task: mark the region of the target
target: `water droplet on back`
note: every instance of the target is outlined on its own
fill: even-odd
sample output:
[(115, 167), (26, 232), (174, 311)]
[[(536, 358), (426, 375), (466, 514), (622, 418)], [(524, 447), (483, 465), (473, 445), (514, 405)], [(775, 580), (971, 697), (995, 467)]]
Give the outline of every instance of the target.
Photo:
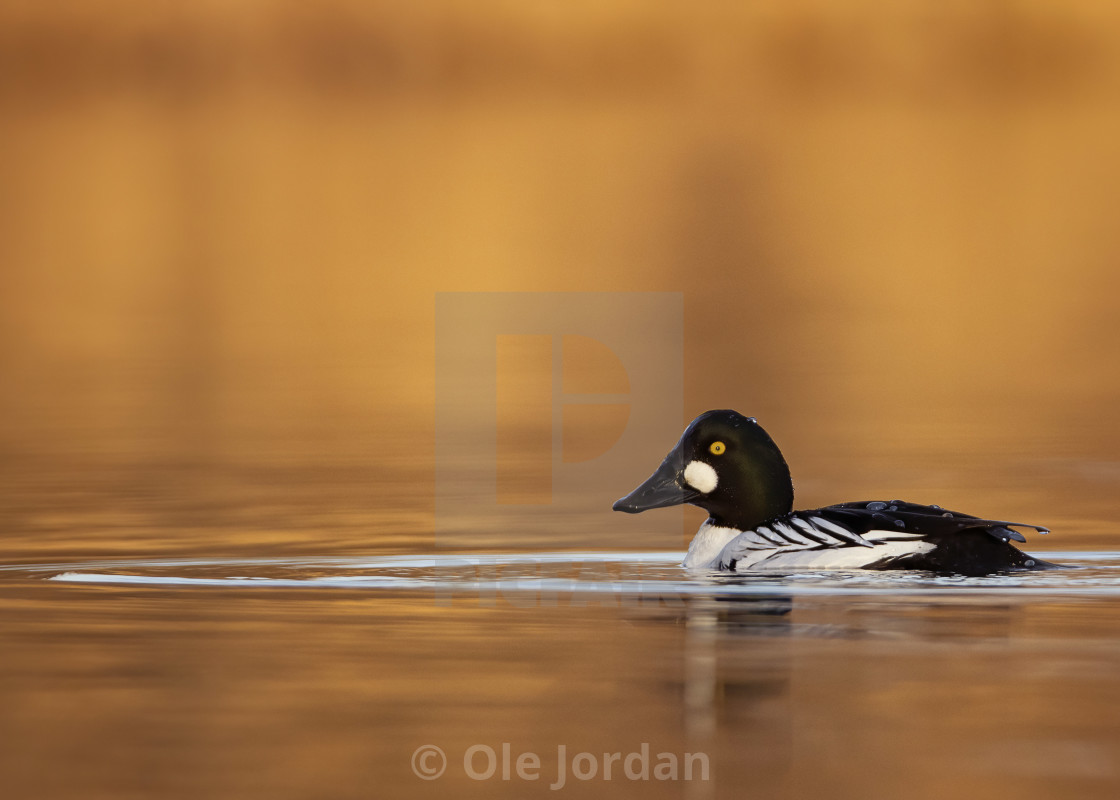
[(883, 502), (875, 501), (867, 504), (866, 508), (871, 511), (880, 511), (886, 508), (887, 504)]
[(952, 518), (953, 514), (950, 512), (945, 512), (940, 516), (948, 518)]
[(893, 521), (895, 525), (901, 528), (905, 528), (905, 524), (904, 521), (900, 519), (897, 519)]

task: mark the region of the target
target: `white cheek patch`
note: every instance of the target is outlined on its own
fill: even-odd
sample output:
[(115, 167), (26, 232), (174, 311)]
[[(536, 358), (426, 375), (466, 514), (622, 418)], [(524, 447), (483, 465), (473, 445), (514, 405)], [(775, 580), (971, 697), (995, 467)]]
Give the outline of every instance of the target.
[(690, 486), (703, 494), (707, 494), (715, 490), (718, 485), (718, 477), (715, 469), (708, 464), (700, 461), (691, 461), (684, 471), (685, 482)]

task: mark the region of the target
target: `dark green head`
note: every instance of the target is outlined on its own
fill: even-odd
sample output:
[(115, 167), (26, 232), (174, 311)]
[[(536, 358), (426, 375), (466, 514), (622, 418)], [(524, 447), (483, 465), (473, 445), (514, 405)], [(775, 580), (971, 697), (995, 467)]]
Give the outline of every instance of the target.
[(615, 503), (612, 509), (629, 513), (687, 503), (701, 507), (708, 511), (714, 524), (746, 530), (792, 510), (793, 488), (789, 470), (781, 453), (770, 437), (754, 419), (730, 410), (713, 410), (700, 415), (686, 429), (680, 440), (652, 476), (628, 495)]

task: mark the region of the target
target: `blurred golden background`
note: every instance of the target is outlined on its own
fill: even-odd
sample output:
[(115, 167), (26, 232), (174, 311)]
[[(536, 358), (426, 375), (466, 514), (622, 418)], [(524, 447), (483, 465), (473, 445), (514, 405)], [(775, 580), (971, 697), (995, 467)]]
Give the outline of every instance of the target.
[[(788, 454), (803, 506), (893, 495), (1064, 527), (1061, 546), (1105, 542), (1120, 472), (1118, 274), (1120, 259), (1120, 11), (1111, 2), (833, 3), (464, 2), (280, 4), (239, 0), (168, 7), (124, 0), (97, 4), (5, 2), (0, 17), (0, 556), (157, 551), (263, 552), (425, 547), (432, 537), (433, 294), (442, 291), (682, 291), (685, 304), (685, 417), (722, 406), (758, 416)], [(620, 478), (620, 496), (655, 465)]]

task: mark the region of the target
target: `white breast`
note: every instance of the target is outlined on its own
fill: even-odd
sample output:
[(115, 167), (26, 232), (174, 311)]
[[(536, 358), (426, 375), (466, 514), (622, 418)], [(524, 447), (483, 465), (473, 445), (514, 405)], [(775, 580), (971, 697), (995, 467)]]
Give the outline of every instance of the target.
[(707, 570), (720, 568), (719, 558), (722, 552), (731, 541), (742, 535), (742, 532), (735, 529), (711, 525), (709, 521), (704, 521), (690, 545), (682, 566), (688, 569)]

